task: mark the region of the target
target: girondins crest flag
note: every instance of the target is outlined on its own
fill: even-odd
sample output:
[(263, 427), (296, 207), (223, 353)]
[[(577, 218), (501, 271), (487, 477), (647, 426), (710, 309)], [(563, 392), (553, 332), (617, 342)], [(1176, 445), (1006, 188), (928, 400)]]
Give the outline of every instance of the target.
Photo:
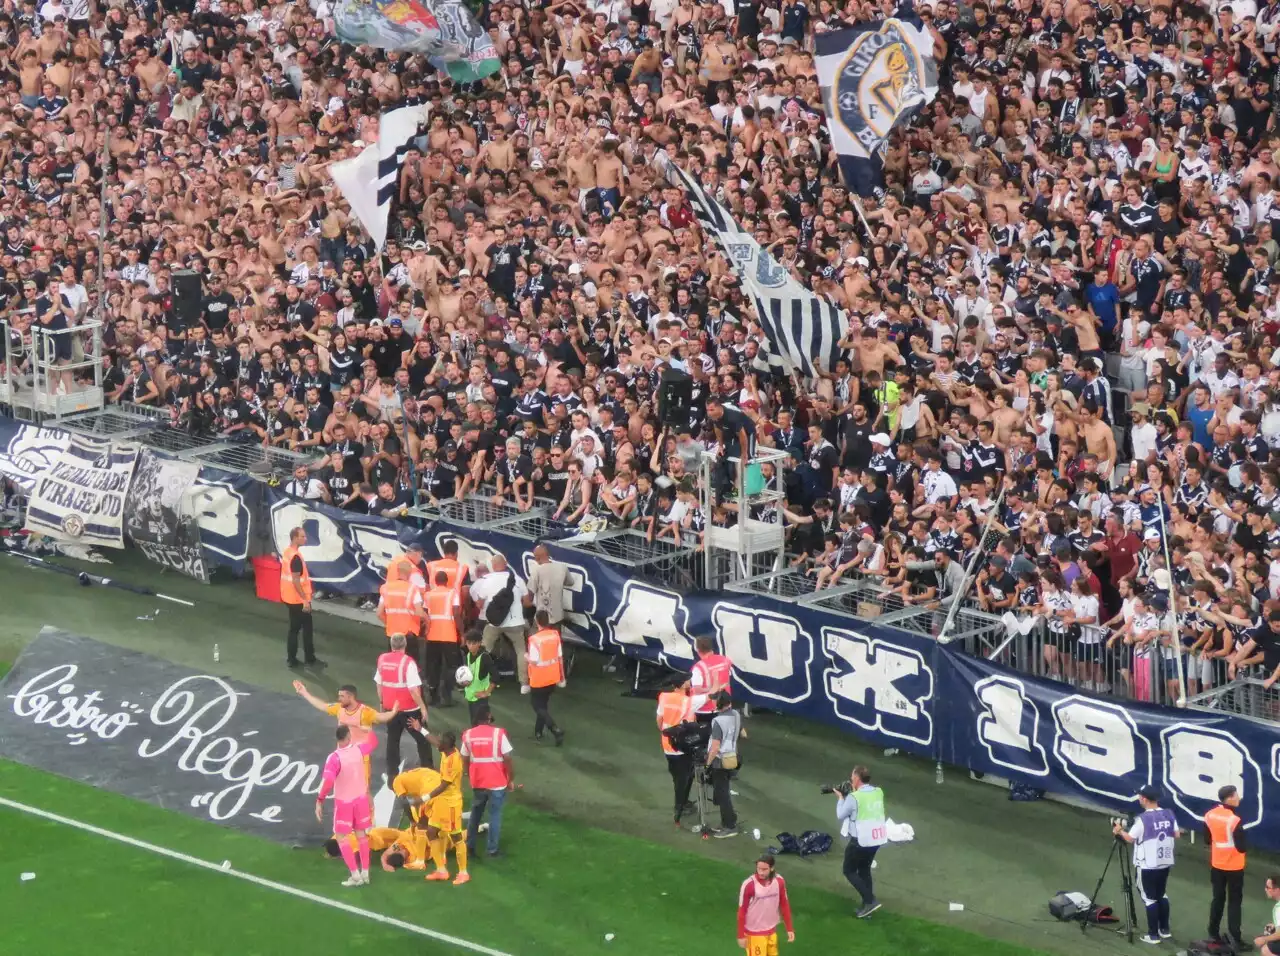
[(870, 196), (881, 186), (884, 150), (891, 130), (906, 123), (937, 95), (937, 70), (933, 55), (933, 36), (918, 22), (893, 18), (858, 25), (852, 28), (816, 34), (816, 67), (822, 91), (827, 123), (847, 185), (861, 196)]

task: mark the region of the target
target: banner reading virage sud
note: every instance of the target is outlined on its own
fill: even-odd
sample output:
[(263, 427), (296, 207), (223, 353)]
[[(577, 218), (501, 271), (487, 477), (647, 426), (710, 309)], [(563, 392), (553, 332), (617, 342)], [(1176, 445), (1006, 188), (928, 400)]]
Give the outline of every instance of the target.
[[(247, 476), (202, 466), (183, 494), (179, 523), (186, 523), (184, 538), (194, 537), (205, 566), (225, 566), (237, 574), (242, 573), (249, 557), (253, 511), (257, 506), (261, 483)], [(51, 472), (71, 446), (73, 434), (59, 429), (39, 427), (0, 417), (0, 476), (12, 482), (24, 495), (31, 496), (36, 492), (38, 481)], [(146, 451), (143, 457), (143, 466), (149, 454), (166, 463), (165, 472), (154, 477), (165, 485), (171, 480), (180, 482), (184, 466), (167, 456)], [(124, 500), (122, 515), (137, 510), (138, 497)], [(182, 560), (191, 566), (195, 560), (184, 543)], [(131, 514), (129, 531), (131, 535), (139, 519)], [(152, 542), (144, 530), (139, 547)], [(133, 477), (136, 482), (143, 473), (143, 468), (135, 467)], [(99, 544), (82, 535), (77, 541), (88, 544)], [(195, 533), (190, 529), (191, 521), (199, 528)], [(153, 495), (143, 495), (147, 501), (155, 500)], [(166, 566), (174, 566), (169, 560), (162, 560)]]
[[(1242, 718), (1156, 708), (1075, 694), (1067, 685), (1031, 679), (924, 638), (863, 621), (754, 596), (716, 592), (681, 592), (631, 578), (612, 565), (551, 543), (552, 555), (569, 568), (564, 600), (570, 626), (596, 648), (686, 669), (693, 665), (693, 639), (709, 635), (734, 663), (734, 695), (740, 700), (840, 726), (865, 740), (1075, 796), (1115, 810), (1133, 810), (1138, 789), (1149, 783), (1163, 787), (1184, 826), (1192, 826), (1215, 801), (1218, 787), (1233, 784), (1245, 795), (1241, 811), (1254, 842), (1280, 849), (1280, 812), (1268, 817), (1263, 810), (1280, 799), (1280, 745), (1275, 728)], [(271, 491), (271, 529), (277, 549), (285, 547), (290, 529), (301, 526), (308, 533), (303, 555), (317, 588), (345, 593), (375, 594), (387, 562), (415, 540), (433, 557), (447, 540), (457, 542), (461, 561), (472, 564), (501, 552), (515, 571), (527, 576), (532, 563), (532, 542), (494, 532), (464, 531), (438, 521), (423, 528), (296, 501)]]
[(139, 445), (72, 435), (66, 447), (47, 470), (36, 476), (27, 514), (26, 530), (86, 545), (124, 548), (123, 530), (126, 498), (139, 452)]

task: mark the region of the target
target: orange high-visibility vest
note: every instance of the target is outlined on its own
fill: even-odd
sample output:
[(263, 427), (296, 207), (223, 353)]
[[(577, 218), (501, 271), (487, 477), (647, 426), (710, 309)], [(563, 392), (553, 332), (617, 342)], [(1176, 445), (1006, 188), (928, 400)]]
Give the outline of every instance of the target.
[[(301, 556), (298, 547), (290, 546), (283, 551), (280, 575), (280, 589), (282, 603), (298, 605), (305, 604), (311, 601), (314, 590), (305, 561)], [(301, 584), (301, 592), (294, 585), (291, 567), (294, 557), (298, 557), (302, 563)]]
[(442, 558), (426, 563), (426, 581), (428, 588), (433, 589), (437, 587), (436, 580), (437, 573), (443, 571), (447, 576), (446, 587), (454, 593), (455, 604), (459, 604), (461, 599), (463, 572), (462, 566), (456, 559)]
[(1246, 855), (1235, 847), (1234, 836), (1235, 829), (1241, 824), (1240, 819), (1232, 809), (1222, 804), (1213, 808), (1204, 815), (1204, 822), (1211, 838), (1211, 867), (1218, 870), (1229, 871), (1239, 871), (1245, 869)]
[(450, 588), (438, 587), (427, 592), (424, 596), (424, 604), (427, 615), (428, 624), (427, 641), (457, 644), (459, 638), (455, 617), (454, 593)]
[[(680, 691), (670, 691), (662, 693), (658, 696), (658, 706), (662, 730), (667, 729), (693, 719), (692, 702), (686, 694)], [(669, 738), (664, 734), (660, 733), (661, 743), (665, 754), (673, 756), (680, 756), (680, 751), (673, 747)]]
[(421, 618), (418, 612), (411, 602), (411, 587), (408, 581), (389, 581), (381, 586), (380, 590), (385, 618), (386, 634), (417, 635), (420, 631)]
[(537, 632), (528, 638), (528, 655), (527, 664), (529, 683), (532, 688), (541, 688), (555, 685), (564, 679), (560, 635), (556, 630), (548, 628)]
[(401, 554), (394, 558), (388, 563), (385, 574), (386, 581), (390, 582), (410, 579), (417, 567), (410, 559), (407, 554)]

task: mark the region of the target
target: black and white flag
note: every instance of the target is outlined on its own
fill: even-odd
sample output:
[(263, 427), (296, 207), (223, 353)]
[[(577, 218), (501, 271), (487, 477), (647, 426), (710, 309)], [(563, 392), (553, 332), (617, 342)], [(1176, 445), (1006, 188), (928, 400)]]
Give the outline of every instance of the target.
[(419, 126), (427, 121), (429, 105), (406, 106), (384, 114), (380, 117), (378, 142), (368, 146), (356, 157), (330, 166), (330, 174), (380, 252), (385, 244), (391, 204), (397, 193), (398, 175), (406, 155), (418, 133)]
[(684, 189), (705, 235), (715, 241), (725, 255), (756, 310), (758, 319), (768, 339), (770, 364), (780, 365), (788, 372), (794, 370), (808, 378), (831, 372), (842, 352), (837, 343), (848, 333), (848, 318), (839, 308), (802, 286), (747, 232), (735, 221), (727, 209), (660, 151), (655, 159), (671, 183)]
[(880, 185), (885, 147), (891, 130), (910, 121), (937, 94), (938, 74), (934, 56), (934, 37), (919, 20), (892, 18), (815, 34), (815, 65), (821, 85), (827, 124), (848, 187), (862, 196), (873, 195)]

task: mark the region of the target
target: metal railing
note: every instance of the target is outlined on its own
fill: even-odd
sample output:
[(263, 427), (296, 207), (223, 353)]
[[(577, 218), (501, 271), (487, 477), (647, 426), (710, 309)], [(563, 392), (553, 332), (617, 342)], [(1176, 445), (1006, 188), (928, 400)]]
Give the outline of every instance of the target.
[(17, 418), (33, 421), (56, 419), (82, 412), (101, 409), (104, 404), (102, 357), (102, 322), (89, 321), (63, 329), (46, 328), (33, 319), (28, 329), (20, 329), (7, 318), (0, 320), (0, 335), (4, 344), (3, 373), (0, 377), (0, 404), (8, 405)]
[(1242, 716), (1274, 723), (1280, 720), (1280, 687), (1265, 687), (1263, 678), (1251, 676), (1241, 676), (1230, 682), (1188, 697), (1185, 704), (1189, 708), (1223, 714)]
[(966, 646), (967, 650), (1031, 676), (1060, 681), (1086, 693), (1148, 703), (1177, 706), (1184, 698), (1177, 657), (1170, 649), (1168, 634), (1139, 644), (1101, 628), (1051, 625), (1042, 617), (1020, 617), (1008, 612), (1003, 618), (1005, 633), (999, 644), (983, 651)]

